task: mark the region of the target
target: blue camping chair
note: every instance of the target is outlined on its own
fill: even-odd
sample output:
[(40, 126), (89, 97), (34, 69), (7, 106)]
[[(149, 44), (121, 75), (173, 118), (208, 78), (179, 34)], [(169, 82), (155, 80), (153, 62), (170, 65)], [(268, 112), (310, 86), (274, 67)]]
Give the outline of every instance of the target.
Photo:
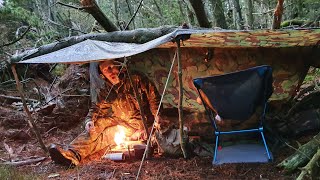
[[(270, 66), (264, 65), (232, 73), (220, 75), (194, 79), (194, 84), (197, 89), (210, 120), (215, 130), (215, 137), (216, 137), (214, 153), (213, 164), (215, 164), (249, 162), (268, 162), (272, 160), (272, 155), (269, 151), (267, 145), (263, 132), (263, 122), (265, 118), (265, 114), (267, 102), (273, 91), (272, 84), (272, 69)], [(259, 106), (263, 108), (258, 127), (251, 129), (245, 129), (225, 131), (220, 131), (217, 125), (216, 115), (218, 115), (223, 119), (235, 120), (238, 122), (243, 122), (251, 117)], [(228, 135), (238, 133), (248, 133), (250, 132), (255, 132), (260, 133), (263, 143), (259, 144), (238, 144), (220, 149), (218, 154), (219, 138), (222, 135)]]

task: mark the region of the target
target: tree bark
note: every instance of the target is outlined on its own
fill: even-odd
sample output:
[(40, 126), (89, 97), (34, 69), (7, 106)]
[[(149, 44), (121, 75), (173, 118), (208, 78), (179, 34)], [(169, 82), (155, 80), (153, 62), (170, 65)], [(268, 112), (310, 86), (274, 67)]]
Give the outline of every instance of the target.
[(245, 4), (246, 6), (246, 23), (247, 29), (254, 29), (254, 18), (252, 12), (253, 14), (253, 4), (252, 0), (246, 0)]
[(282, 167), (289, 172), (292, 172), (297, 169), (297, 168), (307, 164), (309, 160), (310, 160), (320, 147), (320, 133), (319, 133), (311, 140), (307, 143), (300, 147), (299, 148), (294, 154), (287, 158), (277, 165), (278, 167)]
[(316, 177), (315, 173), (316, 175), (315, 170), (316, 169), (320, 168), (318, 167), (320, 166), (316, 163), (319, 161), (320, 157), (320, 148), (315, 155), (314, 153), (314, 155), (307, 165), (305, 166), (301, 169), (301, 173), (300, 174), (296, 180), (302, 180), (306, 178), (305, 176), (307, 175), (311, 176), (311, 179), (316, 179), (317, 175)]
[(80, 2), (83, 7), (84, 7), (85, 11), (92, 15), (95, 19), (107, 32), (118, 31), (120, 30), (109, 20), (98, 6), (95, 0), (81, 0)]
[[(130, 0), (126, 0), (126, 2), (129, 12), (130, 17), (132, 17), (134, 12), (133, 13), (133, 8), (130, 2), (128, 1)], [(135, 22), (134, 18), (132, 21), (132, 24), (133, 28), (132, 29), (136, 29)], [(130, 29), (129, 27), (126, 28)]]
[(120, 25), (118, 24), (120, 23), (119, 16), (119, 7), (118, 0), (114, 0), (114, 17), (115, 15), (116, 24)]
[(274, 12), (274, 16), (273, 20), (272, 29), (279, 29), (281, 24), (282, 17), (283, 11), (283, 6), (284, 0), (278, 0), (278, 2), (276, 8)]
[(227, 27), (226, 18), (225, 18), (223, 5), (221, 0), (211, 0), (212, 6), (212, 10), (214, 18), (216, 23), (215, 22), (215, 26), (220, 27), (224, 29), (225, 29), (229, 28)]
[(193, 8), (195, 12), (196, 16), (197, 19), (200, 27), (209, 28), (211, 27), (211, 23), (209, 21), (205, 11), (204, 5), (202, 0), (189, 0), (191, 5)]
[(190, 5), (191, 6), (189, 1), (185, 0), (181, 0), (186, 4), (185, 8), (186, 6), (187, 16), (188, 20), (190, 25), (195, 25), (194, 14), (193, 10), (192, 12)]

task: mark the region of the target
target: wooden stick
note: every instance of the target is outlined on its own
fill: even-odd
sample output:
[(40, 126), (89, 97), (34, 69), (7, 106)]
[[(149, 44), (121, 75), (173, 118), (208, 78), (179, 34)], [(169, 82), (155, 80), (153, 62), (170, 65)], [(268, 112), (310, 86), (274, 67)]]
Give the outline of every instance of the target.
[(36, 135), (36, 137), (38, 141), (39, 142), (41, 147), (45, 152), (46, 153), (48, 153), (48, 150), (44, 144), (39, 132), (39, 131), (35, 123), (29, 110), (27, 106), (26, 101), (23, 94), (23, 89), (18, 77), (15, 67), (15, 65), (11, 65), (11, 69), (13, 73), (16, 82), (17, 88), (17, 89), (19, 92), (23, 105), (25, 111), (28, 117), (28, 123), (29, 125)]
[(1, 165), (6, 165), (15, 166), (19, 166), (31, 164), (40, 162), (45, 160), (47, 158), (45, 157), (39, 157), (41, 158), (31, 159), (21, 161), (13, 162), (9, 162), (1, 163)]
[[(0, 98), (6, 99), (16, 102), (17, 101), (21, 101), (21, 98), (19, 97), (12, 96), (0, 95)], [(34, 99), (29, 99), (31, 98), (27, 99), (26, 100), (26, 101), (33, 102), (38, 102), (38, 100)]]
[(142, 106), (141, 99), (142, 96), (139, 92), (138, 94), (138, 89), (134, 85), (131, 78), (131, 73), (129, 69), (129, 68), (126, 67), (127, 72), (130, 83), (132, 88), (133, 88), (133, 92), (138, 104), (140, 113), (144, 128), (147, 134), (147, 140), (149, 136), (148, 126), (147, 125), (147, 121), (144, 110)]
[(183, 116), (183, 108), (182, 104), (183, 102), (183, 91), (182, 74), (181, 59), (180, 44), (180, 40), (179, 38), (176, 42), (177, 44), (177, 51), (178, 69), (178, 74), (179, 92), (179, 102), (178, 106), (179, 118), (180, 138), (180, 142), (181, 148), (184, 158), (187, 158), (186, 145), (183, 126), (184, 125)]

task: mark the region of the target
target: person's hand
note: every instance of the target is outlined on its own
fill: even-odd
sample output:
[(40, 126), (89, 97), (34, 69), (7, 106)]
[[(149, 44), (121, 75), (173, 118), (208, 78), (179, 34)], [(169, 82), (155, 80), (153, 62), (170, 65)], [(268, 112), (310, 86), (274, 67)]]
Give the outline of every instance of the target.
[(92, 121), (88, 121), (85, 126), (85, 130), (88, 132), (90, 132), (94, 131), (94, 123)]
[(147, 136), (145, 130), (137, 130), (131, 137), (130, 135), (130, 140), (134, 141), (142, 139), (143, 140), (147, 139)]

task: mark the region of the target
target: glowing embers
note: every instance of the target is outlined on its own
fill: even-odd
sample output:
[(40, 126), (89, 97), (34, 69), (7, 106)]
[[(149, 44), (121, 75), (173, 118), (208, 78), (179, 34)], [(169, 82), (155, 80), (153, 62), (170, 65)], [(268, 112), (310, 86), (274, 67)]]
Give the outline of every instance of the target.
[(109, 148), (107, 148), (105, 153), (102, 158), (107, 159), (109, 159), (115, 161), (122, 161), (127, 160), (138, 159), (142, 158), (144, 152), (146, 147), (145, 143), (141, 141), (130, 141), (128, 136), (127, 138), (125, 134), (126, 130), (126, 128), (125, 127), (118, 125), (117, 127), (118, 131), (115, 133), (114, 137), (114, 141), (116, 145), (112, 146), (109, 146)]
[(115, 133), (114, 140), (117, 146), (117, 147), (121, 148), (119, 147), (123, 146), (125, 147), (126, 146), (125, 144), (126, 140), (125, 142), (126, 138), (125, 133), (125, 127), (118, 125), (117, 128), (118, 128), (118, 132)]

